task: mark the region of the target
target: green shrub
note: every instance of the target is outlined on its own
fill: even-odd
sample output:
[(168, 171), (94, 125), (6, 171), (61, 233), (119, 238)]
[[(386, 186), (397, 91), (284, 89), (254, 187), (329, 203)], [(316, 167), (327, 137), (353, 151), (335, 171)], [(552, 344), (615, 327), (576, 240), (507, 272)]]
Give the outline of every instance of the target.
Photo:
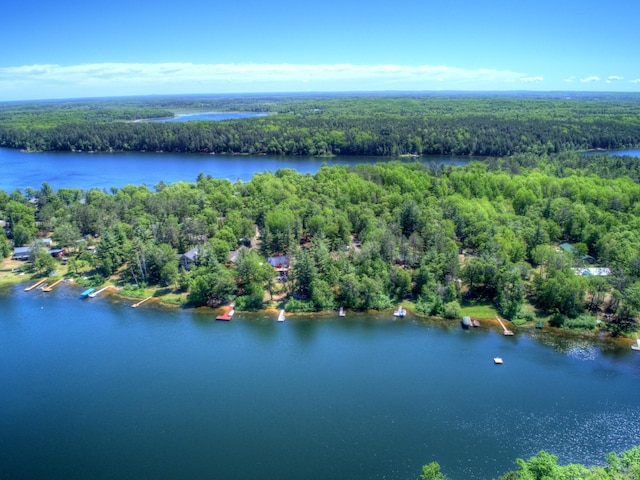
[(551, 317), (548, 324), (554, 327), (562, 327), (567, 319), (568, 318), (564, 315), (560, 313), (556, 313), (551, 316)]
[(586, 313), (581, 315), (574, 319), (567, 319), (564, 321), (563, 328), (573, 329), (580, 330), (592, 330), (596, 327), (597, 323), (597, 319), (591, 315)]
[(304, 300), (290, 299), (285, 305), (285, 310), (289, 312), (312, 312), (317, 311), (316, 307), (313, 301), (309, 300)]
[(444, 305), (443, 316), (449, 319), (454, 319), (460, 317), (461, 312), (461, 308), (460, 304), (456, 301), (452, 301)]

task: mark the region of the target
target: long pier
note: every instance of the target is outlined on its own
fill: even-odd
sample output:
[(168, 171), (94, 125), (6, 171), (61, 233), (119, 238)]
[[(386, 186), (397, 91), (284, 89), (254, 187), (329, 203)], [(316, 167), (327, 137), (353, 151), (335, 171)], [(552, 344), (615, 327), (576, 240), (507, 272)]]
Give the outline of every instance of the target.
[(47, 278), (45, 278), (40, 280), (34, 284), (30, 286), (25, 288), (24, 291), (30, 291), (36, 288), (40, 285), (47, 281)]
[(43, 289), (44, 292), (51, 292), (55, 286), (56, 286), (65, 280), (63, 277), (62, 279), (58, 280), (50, 285), (44, 288)]
[(132, 305), (132, 308), (136, 308), (149, 300), (155, 297), (151, 296), (144, 299), (139, 302)]
[(512, 331), (508, 330), (504, 324), (502, 322), (499, 317), (496, 317), (496, 319), (502, 328), (503, 330), (503, 335), (508, 336), (512, 336), (514, 335)]
[(106, 290), (113, 288), (116, 288), (111, 285), (109, 285), (97, 291), (93, 292), (88, 295), (90, 298), (94, 298), (95, 297)]

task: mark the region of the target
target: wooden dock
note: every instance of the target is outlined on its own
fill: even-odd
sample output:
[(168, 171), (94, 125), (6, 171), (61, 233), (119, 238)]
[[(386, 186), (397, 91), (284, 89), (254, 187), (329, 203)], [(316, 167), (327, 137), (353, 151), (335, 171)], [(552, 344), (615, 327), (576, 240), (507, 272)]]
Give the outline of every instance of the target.
[(231, 303), (228, 307), (224, 314), (216, 317), (216, 320), (225, 321), (230, 321), (234, 315), (234, 311), (235, 303)]
[(25, 288), (24, 291), (30, 291), (36, 288), (48, 280), (45, 278), (40, 280), (34, 284), (30, 286)]
[(132, 308), (136, 308), (149, 300), (155, 297), (151, 296), (150, 296), (132, 305)]
[(99, 294), (109, 289), (116, 288), (110, 285), (109, 285), (97, 291), (95, 291), (91, 293), (88, 295), (90, 298), (94, 298), (95, 297)]
[(51, 292), (53, 289), (55, 287), (66, 279), (63, 278), (59, 280), (44, 288), (43, 289), (44, 292)]
[(496, 319), (502, 328), (503, 330), (503, 335), (508, 336), (512, 336), (514, 335), (512, 331), (508, 330), (505, 325), (504, 325), (500, 319), (501, 318), (496, 317)]

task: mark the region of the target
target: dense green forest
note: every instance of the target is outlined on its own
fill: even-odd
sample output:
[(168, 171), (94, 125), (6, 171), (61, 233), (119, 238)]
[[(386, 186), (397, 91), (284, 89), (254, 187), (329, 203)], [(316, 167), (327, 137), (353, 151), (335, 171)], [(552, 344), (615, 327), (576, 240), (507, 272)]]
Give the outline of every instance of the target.
[[(400, 96), (386, 95), (298, 96), (272, 95), (229, 98), (217, 97), (158, 98), (74, 101), (39, 103), (0, 103), (0, 146), (29, 150), (150, 151), (293, 155), (365, 155), (372, 156), (431, 155), (507, 156), (518, 153), (546, 154), (579, 150), (625, 148), (640, 145), (640, 95), (585, 94), (529, 95), (406, 95)], [(170, 116), (175, 112), (213, 111), (260, 111), (271, 115), (233, 121), (173, 123), (149, 122), (141, 120)]]
[[(0, 192), (0, 217), (8, 221), (8, 236), (16, 246), (36, 245), (35, 238), (52, 235), (57, 244), (71, 250), (69, 268), (76, 272), (94, 268), (98, 284), (110, 277), (125, 285), (161, 285), (186, 293), (192, 305), (219, 305), (235, 299), (241, 309), (257, 309), (276, 295), (285, 295), (286, 310), (311, 311), (332, 309), (340, 305), (356, 309), (381, 309), (410, 298), (423, 314), (458, 318), (461, 302), (492, 302), (504, 316), (519, 323), (534, 319), (536, 314), (550, 317), (553, 326), (594, 329), (599, 321), (614, 334), (635, 330), (640, 306), (640, 185), (628, 176), (631, 159), (568, 153), (555, 156), (526, 154), (489, 162), (473, 162), (464, 167), (432, 166), (416, 163), (385, 162), (372, 165), (322, 167), (314, 176), (286, 169), (254, 175), (250, 182), (219, 180), (201, 174), (194, 183), (158, 184), (153, 191), (145, 186), (129, 186), (109, 191), (60, 188), (56, 193), (47, 183), (38, 190)], [(286, 255), (291, 259), (288, 275), (280, 281), (266, 256)], [(44, 273), (51, 265), (50, 257), (34, 248), (31, 262)], [(609, 276), (582, 276), (572, 269), (588, 266), (609, 268)], [(196, 262), (182, 269), (177, 255), (199, 246)], [(97, 246), (94, 253), (78, 246), (79, 238)], [(0, 236), (3, 255), (11, 253), (7, 238)], [(557, 247), (563, 241), (573, 245), (567, 253)], [(236, 257), (231, 261), (230, 253), (243, 246)]]
[[(640, 445), (618, 454), (612, 451), (605, 458), (606, 464), (599, 466), (587, 466), (579, 464), (558, 465), (558, 457), (541, 450), (539, 453), (527, 460), (517, 459), (518, 469), (508, 472), (500, 477), (500, 480), (636, 480), (640, 478)], [(437, 461), (424, 466), (417, 480), (447, 480), (448, 478), (441, 470)]]

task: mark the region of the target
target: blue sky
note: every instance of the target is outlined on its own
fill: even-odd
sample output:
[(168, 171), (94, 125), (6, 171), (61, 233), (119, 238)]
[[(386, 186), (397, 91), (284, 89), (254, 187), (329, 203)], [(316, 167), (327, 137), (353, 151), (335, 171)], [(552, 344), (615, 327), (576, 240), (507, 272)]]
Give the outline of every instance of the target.
[(216, 1), (118, 0), (99, 2), (93, 0), (27, 1), (10, 0), (3, 6), (0, 21), (0, 100), (11, 100), (152, 94), (323, 91), (443, 90), (640, 91), (640, 38), (637, 33), (640, 4), (637, 0), (539, 0), (535, 2), (466, 0), (407, 0), (383, 1), (327, 0), (321, 2), (236, 0)]

